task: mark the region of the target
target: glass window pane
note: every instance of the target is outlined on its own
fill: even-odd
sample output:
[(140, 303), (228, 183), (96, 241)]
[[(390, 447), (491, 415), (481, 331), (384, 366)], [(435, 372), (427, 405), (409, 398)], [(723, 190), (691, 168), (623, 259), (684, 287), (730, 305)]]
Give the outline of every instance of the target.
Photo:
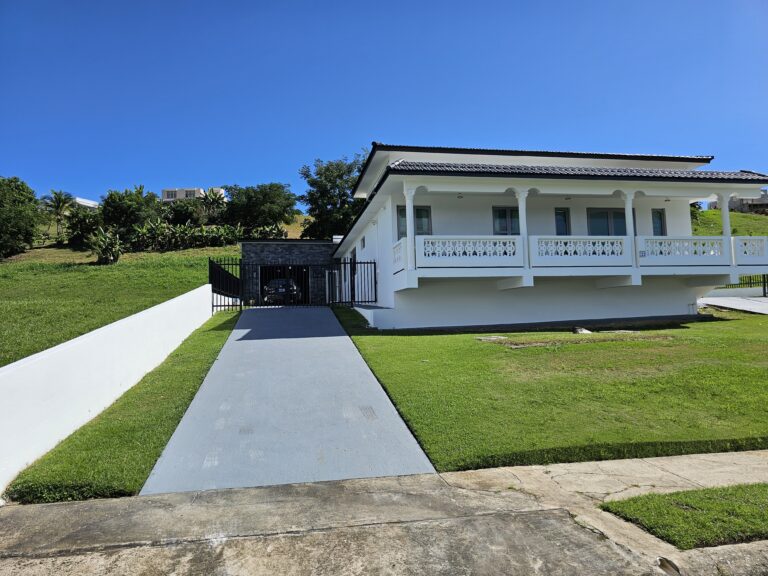
[(505, 235), (509, 234), (508, 221), (507, 214), (507, 210), (503, 208), (493, 208), (493, 231), (494, 235)]
[(515, 235), (519, 235), (520, 233), (519, 208), (509, 208), (510, 222), (510, 234)]
[(431, 235), (430, 209), (427, 207), (414, 207), (415, 225), (415, 231), (416, 235)]
[(609, 235), (610, 233), (609, 213), (607, 210), (589, 209), (588, 212), (588, 231), (589, 235)]
[(666, 236), (665, 215), (664, 209), (653, 209), (652, 212), (653, 236)]
[(613, 228), (611, 235), (616, 236), (626, 236), (626, 224), (625, 215), (624, 211), (616, 210), (612, 212)]
[(555, 208), (555, 214), (556, 234), (560, 236), (565, 236), (570, 235), (570, 225), (569, 208)]
[(406, 211), (405, 207), (400, 206), (397, 210), (397, 225), (398, 241), (406, 236)]

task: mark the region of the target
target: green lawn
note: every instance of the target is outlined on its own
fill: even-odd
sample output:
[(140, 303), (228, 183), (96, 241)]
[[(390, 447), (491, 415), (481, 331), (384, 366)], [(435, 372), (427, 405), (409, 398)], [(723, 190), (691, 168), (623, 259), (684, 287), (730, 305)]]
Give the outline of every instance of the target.
[(177, 252), (127, 254), (114, 266), (93, 266), (87, 252), (76, 252), (66, 249), (40, 248), (0, 263), (0, 366), (55, 345), (179, 295), (207, 282), (207, 259), (209, 255), (239, 255), (239, 246), (221, 248), (197, 249)]
[(437, 468), (442, 471), (500, 466), (720, 451), (768, 447), (768, 354), (768, 317), (731, 312), (713, 312), (721, 321), (696, 322), (673, 328), (618, 334), (575, 335), (563, 332), (509, 334), (505, 343), (480, 341), (475, 334), (382, 333), (362, 328), (362, 318), (350, 309), (336, 309), (353, 340)]
[(642, 527), (654, 535), (683, 549), (739, 543), (768, 538), (768, 484), (754, 484), (717, 488), (703, 489), (665, 494), (652, 494), (601, 504), (602, 508)]
[(234, 312), (220, 312), (190, 336), (160, 365), (98, 416), (75, 432), (18, 476), (5, 491), (11, 500), (23, 503), (35, 503), (133, 495), (140, 490), (234, 326), (238, 314)]
[[(730, 217), (733, 234), (739, 236), (768, 236), (768, 216), (755, 214), (748, 214), (736, 212), (731, 212)], [(713, 236), (722, 235), (721, 216), (721, 210), (706, 210), (701, 212), (698, 222), (693, 222), (693, 231), (694, 235)]]

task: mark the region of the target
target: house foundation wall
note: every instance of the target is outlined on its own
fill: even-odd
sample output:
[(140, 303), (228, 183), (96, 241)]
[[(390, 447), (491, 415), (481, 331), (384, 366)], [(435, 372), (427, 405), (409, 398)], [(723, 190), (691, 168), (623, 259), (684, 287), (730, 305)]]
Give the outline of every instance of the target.
[(498, 290), (497, 279), (422, 279), (417, 289), (405, 290), (395, 293), (395, 308), (367, 310), (365, 315), (371, 325), (381, 329), (528, 324), (569, 321), (695, 315), (697, 298), (710, 291), (713, 287), (689, 287), (679, 278), (645, 278), (642, 285), (597, 289), (594, 278), (537, 278), (534, 287), (505, 290)]

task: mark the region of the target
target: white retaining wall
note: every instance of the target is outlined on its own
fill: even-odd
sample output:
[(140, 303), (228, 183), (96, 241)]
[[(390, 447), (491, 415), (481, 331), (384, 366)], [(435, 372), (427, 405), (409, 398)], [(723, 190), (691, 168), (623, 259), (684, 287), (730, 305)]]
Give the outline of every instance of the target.
[(357, 308), (371, 325), (382, 329), (515, 324), (624, 318), (633, 318), (695, 314), (697, 297), (711, 290), (706, 287), (688, 287), (681, 279), (666, 277), (643, 277), (643, 285), (611, 288), (597, 288), (593, 278), (535, 278), (535, 286), (499, 291), (496, 279), (471, 278), (453, 279), (420, 279), (418, 288), (395, 292), (395, 308)]
[(150, 371), (159, 365), (187, 336), (211, 317), (211, 285), (206, 285), (168, 301), (6, 366), (0, 368), (0, 494), (19, 472), (106, 408)]

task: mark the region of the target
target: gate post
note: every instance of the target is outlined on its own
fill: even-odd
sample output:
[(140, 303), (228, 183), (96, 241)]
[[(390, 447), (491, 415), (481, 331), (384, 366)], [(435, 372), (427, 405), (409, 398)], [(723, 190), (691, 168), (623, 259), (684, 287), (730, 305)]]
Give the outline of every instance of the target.
[[(245, 293), (245, 283), (246, 285), (244, 274), (244, 267), (242, 257), (239, 261), (239, 269), (240, 287), (239, 310), (241, 313), (243, 309), (243, 301)], [(247, 265), (245, 268), (247, 269)]]

